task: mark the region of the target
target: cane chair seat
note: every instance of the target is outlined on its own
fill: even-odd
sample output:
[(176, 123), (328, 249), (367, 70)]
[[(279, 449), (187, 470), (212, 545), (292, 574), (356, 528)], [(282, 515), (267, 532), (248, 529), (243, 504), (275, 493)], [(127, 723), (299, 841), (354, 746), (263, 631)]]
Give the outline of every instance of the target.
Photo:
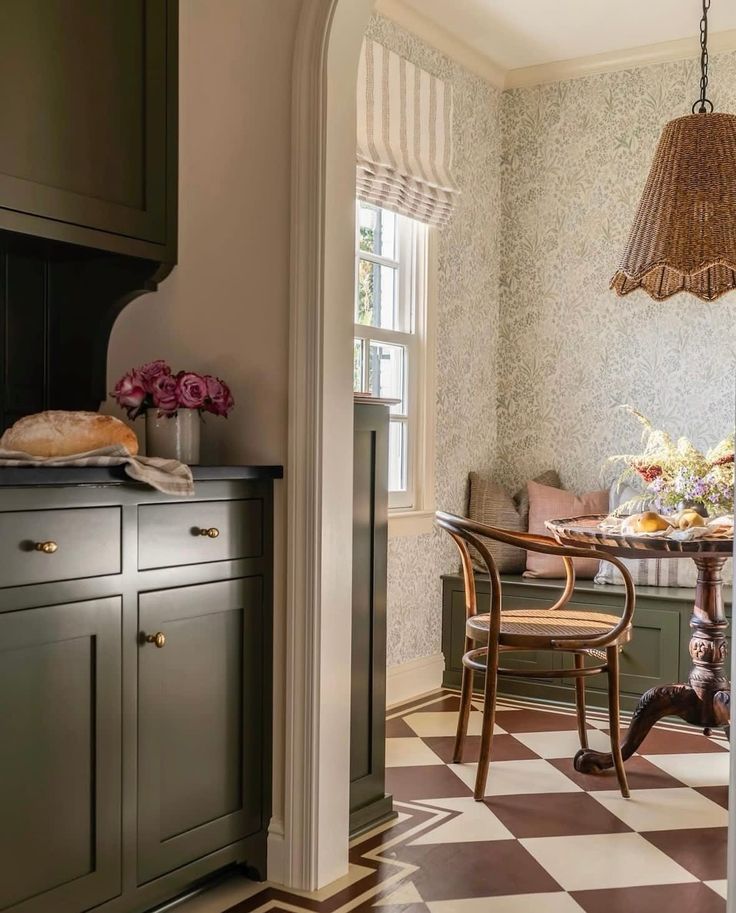
[[(551, 610), (547, 608), (504, 610), (501, 615), (501, 626), (499, 642), (501, 646), (523, 646), (538, 647), (555, 641), (592, 639), (608, 633), (619, 623), (621, 617), (602, 613), (565, 609)], [(467, 619), (466, 636), (478, 643), (487, 643), (490, 620), (490, 613), (474, 615)], [(626, 643), (630, 638), (630, 628), (625, 628), (615, 643)]]

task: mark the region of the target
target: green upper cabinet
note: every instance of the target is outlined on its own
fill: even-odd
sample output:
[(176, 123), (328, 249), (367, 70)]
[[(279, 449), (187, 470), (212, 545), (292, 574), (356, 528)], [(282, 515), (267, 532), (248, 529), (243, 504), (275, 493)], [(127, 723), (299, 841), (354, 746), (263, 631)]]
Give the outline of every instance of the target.
[(3, 0), (0, 34), (0, 108), (3, 124), (0, 139), (0, 229), (171, 263), (176, 260), (177, 0)]

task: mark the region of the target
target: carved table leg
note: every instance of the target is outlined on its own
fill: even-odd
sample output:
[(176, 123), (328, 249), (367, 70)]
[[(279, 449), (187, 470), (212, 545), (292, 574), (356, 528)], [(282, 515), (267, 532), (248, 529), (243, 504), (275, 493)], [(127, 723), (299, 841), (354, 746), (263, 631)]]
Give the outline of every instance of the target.
[[(727, 622), (723, 608), (721, 570), (727, 558), (719, 555), (698, 556), (693, 559), (698, 569), (698, 580), (690, 625), (693, 631), (690, 643), (691, 668), (688, 684), (665, 685), (652, 688), (643, 695), (632, 717), (631, 723), (621, 746), (624, 760), (628, 759), (637, 749), (653, 726), (665, 716), (678, 716), (690, 723), (706, 728), (723, 726), (729, 735), (730, 707), (730, 685), (725, 671)], [(614, 767), (610, 753), (581, 749), (574, 758), (574, 769), (584, 773), (598, 772)]]

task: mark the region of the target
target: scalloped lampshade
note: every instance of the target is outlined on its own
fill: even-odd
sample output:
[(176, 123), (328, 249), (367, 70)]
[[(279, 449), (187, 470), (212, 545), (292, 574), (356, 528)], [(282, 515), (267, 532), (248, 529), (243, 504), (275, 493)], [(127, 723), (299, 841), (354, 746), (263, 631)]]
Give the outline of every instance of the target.
[(671, 120), (663, 130), (621, 263), (610, 285), (621, 296), (642, 287), (654, 299), (661, 300), (680, 292), (688, 292), (708, 302), (736, 288), (736, 115), (721, 113), (698, 113)]

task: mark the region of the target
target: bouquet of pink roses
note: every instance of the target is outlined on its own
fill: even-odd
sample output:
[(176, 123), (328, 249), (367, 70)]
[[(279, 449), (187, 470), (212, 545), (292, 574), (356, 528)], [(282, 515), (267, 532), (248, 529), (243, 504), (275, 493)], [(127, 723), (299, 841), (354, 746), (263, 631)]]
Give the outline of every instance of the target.
[(156, 409), (160, 415), (175, 415), (179, 409), (194, 409), (220, 416), (227, 417), (234, 405), (232, 393), (226, 383), (216, 376), (199, 374), (182, 370), (175, 375), (165, 360), (156, 360), (129, 371), (118, 381), (112, 394), (119, 405), (126, 410), (129, 418), (133, 419), (148, 409)]

